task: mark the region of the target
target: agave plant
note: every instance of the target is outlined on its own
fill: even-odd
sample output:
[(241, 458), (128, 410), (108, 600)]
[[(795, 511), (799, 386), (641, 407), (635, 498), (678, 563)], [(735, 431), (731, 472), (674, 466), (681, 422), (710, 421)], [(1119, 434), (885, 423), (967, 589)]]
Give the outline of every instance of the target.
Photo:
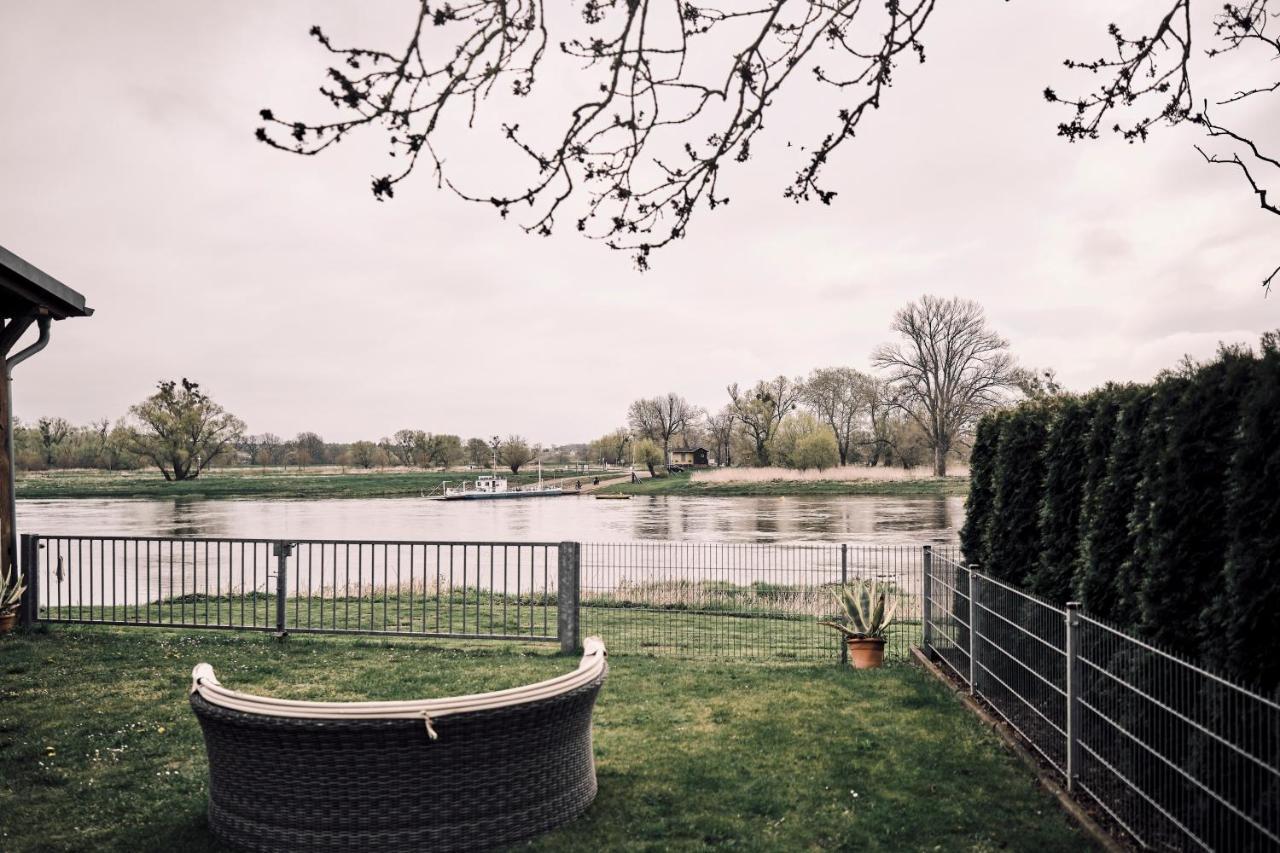
[(4, 567), (0, 572), (0, 615), (8, 614), (18, 609), (22, 595), (26, 588), (16, 568)]
[(833, 628), (848, 638), (863, 639), (874, 638), (883, 640), (894, 617), (898, 604), (898, 598), (889, 596), (886, 587), (869, 580), (863, 580), (833, 590), (833, 594), (844, 614), (828, 619), (820, 620), (819, 624)]

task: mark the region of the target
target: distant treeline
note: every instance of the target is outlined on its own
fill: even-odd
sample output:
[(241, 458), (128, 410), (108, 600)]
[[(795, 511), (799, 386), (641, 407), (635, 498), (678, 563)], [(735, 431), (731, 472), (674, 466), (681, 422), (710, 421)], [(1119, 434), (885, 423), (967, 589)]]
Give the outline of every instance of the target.
[(965, 557), (993, 576), (1008, 580), (1060, 604), (1075, 598), (1089, 612), (1174, 651), (1264, 689), (1280, 687), (1280, 633), (1274, 625), (1280, 613), (1280, 334), (1264, 335), (1260, 355), (1241, 347), (1224, 347), (1214, 361), (1165, 373), (1147, 385), (1109, 385), (1083, 396), (1059, 397), (988, 415), (979, 423), (971, 456), (971, 487), (962, 541)]

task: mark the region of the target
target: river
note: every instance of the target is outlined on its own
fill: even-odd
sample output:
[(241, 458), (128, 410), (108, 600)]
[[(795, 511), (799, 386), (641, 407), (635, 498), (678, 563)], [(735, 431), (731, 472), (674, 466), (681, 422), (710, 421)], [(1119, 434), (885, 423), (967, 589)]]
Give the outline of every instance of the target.
[(606, 542), (648, 540), (742, 543), (853, 542), (871, 544), (954, 544), (964, 515), (963, 497), (742, 497), (636, 496), (629, 500), (598, 500), (585, 495), (521, 500), (443, 502), (417, 498), (296, 500), (290, 499), (101, 499), (19, 500), (18, 523), (20, 532), (53, 535), (377, 540)]

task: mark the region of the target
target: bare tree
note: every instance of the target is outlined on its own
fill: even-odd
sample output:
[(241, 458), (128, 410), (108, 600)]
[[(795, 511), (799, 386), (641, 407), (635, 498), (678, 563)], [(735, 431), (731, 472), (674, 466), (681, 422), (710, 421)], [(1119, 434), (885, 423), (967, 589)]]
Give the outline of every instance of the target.
[[(1113, 52), (1093, 60), (1068, 60), (1066, 66), (1103, 80), (1098, 88), (1076, 97), (1062, 97), (1050, 87), (1043, 92), (1048, 101), (1064, 104), (1073, 110), (1071, 118), (1059, 125), (1059, 134), (1072, 142), (1097, 138), (1106, 125), (1129, 141), (1145, 141), (1156, 126), (1197, 125), (1205, 131), (1206, 144), (1195, 146), (1206, 162), (1238, 171), (1264, 211), (1280, 217), (1280, 201), (1269, 196), (1268, 181), (1280, 180), (1280, 145), (1263, 143), (1256, 134), (1246, 131), (1242, 115), (1233, 123), (1220, 121), (1211, 111), (1210, 102), (1228, 112), (1243, 102), (1280, 97), (1280, 25), (1280, 1), (1266, 0), (1204, 3), (1215, 12), (1209, 22), (1215, 42), (1203, 55), (1209, 58), (1248, 54), (1255, 58), (1260, 77), (1242, 82), (1213, 71), (1203, 74), (1207, 89), (1219, 89), (1210, 99), (1196, 96), (1200, 51), (1193, 51), (1193, 35), (1198, 23), (1193, 0), (1166, 0), (1148, 28), (1138, 35), (1125, 35), (1114, 22), (1107, 28)], [(1268, 289), (1280, 274), (1278, 265), (1261, 282)]]
[(731, 407), (726, 407), (716, 413), (706, 415), (706, 427), (711, 440), (716, 461), (720, 465), (732, 465), (732, 445), (736, 421)]
[(778, 427), (789, 412), (793, 411), (798, 404), (803, 388), (803, 380), (790, 378), (780, 375), (771, 380), (761, 380), (752, 388), (743, 393), (736, 382), (726, 387), (730, 400), (729, 407), (737, 421), (742, 424), (754, 444), (757, 465), (769, 466), (771, 458), (771, 443)]
[[(384, 201), (424, 161), (438, 185), (469, 201), (490, 205), (503, 217), (525, 212), (521, 225), (529, 233), (550, 234), (561, 218), (585, 235), (634, 253), (637, 265), (646, 269), (651, 251), (686, 236), (695, 211), (726, 205), (726, 166), (748, 162), (770, 108), (785, 100), (807, 102), (832, 122), (812, 140), (785, 138), (780, 142), (801, 157), (785, 197), (831, 205), (838, 191), (823, 185), (823, 168), (882, 103), (902, 59), (926, 60), (922, 37), (937, 0), (756, 0), (724, 9), (680, 0), (586, 0), (578, 11), (542, 0), (477, 0), (441, 5), (421, 0), (412, 26), (392, 49), (338, 46), (319, 26), (310, 31), (332, 60), (321, 90), (338, 114), (330, 121), (295, 121), (263, 108), (257, 136), (264, 143), (288, 152), (314, 156), (367, 127), (388, 134), (391, 169), (371, 180), (374, 197)], [(1261, 172), (1275, 178), (1280, 156), (1240, 129), (1210, 117), (1209, 101), (1193, 97), (1193, 4), (1204, 0), (1167, 0), (1144, 34), (1127, 37), (1110, 24), (1114, 55), (1067, 65), (1102, 77), (1104, 84), (1086, 95), (1063, 98), (1047, 87), (1045, 98), (1071, 106), (1075, 115), (1058, 129), (1070, 141), (1096, 137), (1114, 111), (1149, 108), (1133, 121), (1115, 121), (1114, 128), (1131, 140), (1144, 140), (1156, 124), (1199, 123), (1214, 146), (1203, 158), (1239, 171), (1265, 211), (1280, 214)], [(1222, 108), (1280, 93), (1280, 82), (1267, 67), (1280, 53), (1274, 26), (1276, 0), (1214, 0), (1206, 17), (1216, 43), (1207, 56), (1251, 53), (1262, 79), (1232, 82), (1213, 103)], [(460, 130), (491, 131), (511, 152), (506, 185), (480, 188), (458, 170), (469, 158), (446, 155)], [(568, 62), (593, 85), (583, 96), (566, 98), (555, 87), (564, 79), (555, 62)], [(524, 125), (517, 119), (528, 112), (539, 118)]]
[(663, 464), (670, 464), (670, 443), (672, 436), (683, 433), (691, 420), (698, 416), (698, 410), (683, 397), (672, 391), (663, 396), (640, 399), (633, 402), (628, 410), (628, 424), (635, 433), (652, 440), (661, 447), (663, 454)]
[[(841, 0), (760, 0), (726, 10), (679, 0), (586, 1), (578, 14), (544, 0), (471, 0), (450, 6), (421, 1), (415, 24), (398, 49), (339, 47), (317, 26), (310, 32), (334, 59), (322, 91), (340, 115), (330, 122), (310, 123), (281, 119), (265, 108), (257, 138), (275, 148), (306, 155), (318, 154), (364, 127), (386, 130), (396, 168), (372, 180), (373, 195), (384, 200), (425, 159), (438, 182), (464, 199), (494, 206), (504, 218), (513, 210), (528, 211), (525, 230), (548, 235), (564, 213), (580, 232), (632, 252), (643, 269), (651, 251), (684, 236), (696, 207), (714, 208), (730, 201), (718, 188), (723, 165), (748, 161), (768, 108), (781, 93), (805, 84), (830, 94), (824, 113), (834, 119), (819, 140), (792, 148), (804, 158), (785, 196), (830, 204), (837, 192), (819, 185), (822, 170), (836, 149), (852, 137), (864, 117), (877, 109), (903, 56), (925, 61), (920, 35), (937, 0), (899, 0), (876, 4)], [(543, 100), (539, 120), (527, 128), (511, 118), (497, 123), (519, 166), (527, 166), (528, 177), (498, 192), (469, 189), (455, 181), (454, 163), (437, 151), (443, 129), (486, 125), (485, 102), (496, 94), (500, 110), (518, 113), (518, 100), (540, 95), (539, 80), (559, 78), (546, 54), (549, 43), (593, 82), (588, 95), (553, 112)]]
[(1015, 387), (1022, 375), (1009, 353), (1007, 340), (988, 328), (983, 308), (974, 301), (957, 298), (945, 299), (927, 295), (897, 311), (891, 328), (902, 336), (902, 342), (881, 345), (872, 355), (874, 366), (885, 371), (893, 390), (893, 407), (913, 419), (923, 430), (934, 454), (934, 474), (943, 477), (946, 472), (946, 457), (956, 440), (970, 429), (984, 412), (1001, 403), (1005, 390)]
[(864, 415), (869, 414), (872, 378), (849, 367), (816, 368), (804, 383), (802, 390), (802, 401), (818, 418), (832, 430), (838, 452), (840, 465), (848, 465)]
[(258, 436), (259, 454), (266, 460), (264, 464), (276, 465), (283, 463), (285, 456), (285, 442), (277, 435), (273, 433), (264, 433)]

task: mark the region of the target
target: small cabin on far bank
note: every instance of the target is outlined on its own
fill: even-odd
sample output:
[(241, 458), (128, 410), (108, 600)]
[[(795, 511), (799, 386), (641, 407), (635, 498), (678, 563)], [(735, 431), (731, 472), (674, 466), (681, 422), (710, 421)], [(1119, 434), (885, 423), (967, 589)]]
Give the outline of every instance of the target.
[(680, 466), (709, 467), (709, 450), (699, 447), (697, 448), (682, 448), (672, 449), (670, 464)]

